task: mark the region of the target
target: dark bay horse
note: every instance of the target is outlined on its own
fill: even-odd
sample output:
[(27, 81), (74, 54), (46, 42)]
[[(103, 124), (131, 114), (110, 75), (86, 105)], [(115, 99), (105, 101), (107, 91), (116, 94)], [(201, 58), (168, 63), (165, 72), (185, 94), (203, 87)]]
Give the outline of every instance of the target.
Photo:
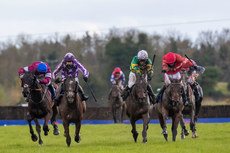
[(182, 112), (182, 114), (183, 114), (180, 122), (182, 130), (181, 133), (181, 138), (184, 139), (189, 133), (187, 129), (186, 128), (185, 123), (183, 117), (183, 115), (189, 115), (190, 117), (190, 129), (192, 132), (192, 138), (196, 138), (197, 137), (196, 132), (196, 122), (197, 122), (195, 118), (197, 111), (196, 113), (196, 108), (195, 97), (192, 89), (189, 83), (188, 82), (188, 75), (186, 70), (183, 70), (179, 73), (181, 73), (183, 86), (184, 86), (186, 96), (188, 101), (189, 101), (189, 105), (185, 106)]
[[(50, 95), (48, 92), (48, 88), (44, 85), (39, 84), (36, 77), (34, 76), (34, 72), (29, 71), (27, 72), (24, 71), (24, 74), (22, 79), (21, 80), (22, 82), (23, 92), (28, 95), (29, 100), (27, 114), (27, 121), (28, 121), (31, 135), (31, 139), (35, 142), (38, 139), (32, 128), (31, 122), (33, 119), (36, 125), (36, 130), (39, 136), (39, 144), (42, 145), (43, 143), (40, 133), (41, 133), (41, 127), (38, 121), (38, 119), (44, 118), (44, 123), (43, 127), (44, 135), (47, 136), (49, 131), (48, 124), (48, 123), (51, 117), (51, 121), (51, 122), (54, 128), (54, 130), (53, 134), (55, 135), (59, 135), (59, 132), (55, 123), (55, 119), (57, 114), (57, 111), (55, 111), (56, 107), (55, 108), (53, 107), (52, 109), (53, 103)], [(51, 116), (51, 114), (52, 115), (52, 119)]]
[(127, 114), (130, 119), (131, 124), (132, 126), (132, 130), (131, 130), (135, 142), (137, 141), (138, 133), (136, 130), (136, 121), (140, 119), (144, 120), (143, 121), (143, 129), (142, 133), (143, 139), (143, 143), (146, 143), (147, 141), (147, 132), (148, 126), (150, 119), (150, 113), (152, 110), (153, 106), (150, 102), (150, 100), (147, 91), (147, 86), (148, 84), (145, 78), (146, 78), (146, 75), (140, 75), (142, 76), (136, 75), (136, 82), (134, 86), (133, 85), (132, 90), (126, 101), (127, 108), (126, 111)]
[(69, 132), (69, 124), (71, 123), (75, 123), (75, 128), (76, 126), (75, 133), (75, 140), (78, 144), (79, 143), (81, 139), (80, 136), (81, 120), (82, 122), (84, 112), (86, 111), (86, 107), (85, 102), (82, 102), (80, 95), (75, 93), (77, 87), (79, 86), (76, 86), (75, 76), (66, 76), (66, 78), (63, 83), (64, 83), (64, 94), (61, 99), (60, 101), (59, 108), (58, 106), (59, 113), (63, 121), (64, 131), (64, 135), (66, 138), (66, 142), (68, 146), (69, 147), (71, 143), (71, 138)]
[(121, 123), (123, 123), (123, 117), (126, 105), (121, 96), (121, 88), (120, 90), (119, 85), (115, 84), (113, 85), (112, 86), (111, 91), (109, 99), (109, 103), (110, 103), (112, 109), (112, 113), (114, 121), (114, 123), (117, 123), (119, 121)]
[(173, 136), (173, 141), (176, 141), (177, 129), (179, 122), (182, 116), (183, 105), (181, 93), (182, 88), (181, 79), (177, 80), (178, 79), (172, 79), (170, 78), (171, 83), (169, 84), (165, 90), (164, 94), (163, 92), (162, 102), (157, 104), (156, 109), (157, 107), (157, 112), (161, 127), (163, 131), (162, 132), (162, 133), (167, 142), (168, 140), (168, 136), (166, 123), (168, 119), (168, 117), (172, 117), (172, 128), (171, 128)]

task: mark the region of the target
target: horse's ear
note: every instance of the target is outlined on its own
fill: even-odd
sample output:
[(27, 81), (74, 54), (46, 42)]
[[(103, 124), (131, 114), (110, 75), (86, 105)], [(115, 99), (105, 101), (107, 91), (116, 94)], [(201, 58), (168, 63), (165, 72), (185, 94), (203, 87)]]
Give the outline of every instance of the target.
[(174, 78), (173, 80), (170, 76), (169, 78), (170, 82), (174, 82)]

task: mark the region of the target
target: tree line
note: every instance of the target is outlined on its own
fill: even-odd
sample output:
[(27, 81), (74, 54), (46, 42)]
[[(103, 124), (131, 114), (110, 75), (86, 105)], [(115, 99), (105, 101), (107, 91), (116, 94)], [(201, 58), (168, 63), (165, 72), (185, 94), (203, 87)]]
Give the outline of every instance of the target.
[[(229, 82), (230, 72), (230, 29), (224, 29), (220, 32), (212, 31), (204, 31), (199, 34), (195, 42), (177, 32), (169, 34), (165, 36), (158, 34), (150, 34), (139, 31), (135, 29), (131, 29), (126, 31), (122, 31), (117, 29), (111, 29), (107, 34), (103, 35), (94, 34), (90, 35), (87, 31), (83, 36), (79, 37), (68, 35), (61, 37), (57, 35), (45, 39), (33, 40), (27, 35), (20, 35), (15, 42), (11, 41), (0, 43), (0, 105), (16, 105), (16, 104), (24, 101), (22, 95), (17, 72), (19, 68), (29, 65), (35, 61), (43, 61), (49, 64), (52, 70), (54, 70), (56, 65), (61, 61), (67, 52), (72, 52), (81, 63), (88, 69), (90, 74), (89, 79), (89, 84), (94, 91), (99, 103), (94, 103), (92, 98), (86, 103), (90, 106), (107, 106), (108, 104), (107, 98), (109, 90), (111, 86), (110, 81), (110, 75), (115, 67), (120, 67), (126, 75), (126, 84), (128, 80), (129, 68), (132, 58), (136, 55), (138, 51), (143, 49), (148, 52), (151, 59), (155, 53), (156, 57), (154, 68), (154, 77), (151, 83), (154, 90), (162, 86), (164, 77), (161, 73), (162, 57), (168, 52), (173, 52), (184, 56), (185, 54), (195, 61), (199, 65), (204, 66), (206, 69), (205, 74), (199, 77), (198, 82), (202, 85), (205, 96), (216, 96), (222, 94), (214, 89), (218, 81)], [(80, 83), (90, 96), (90, 93), (80, 74)]]

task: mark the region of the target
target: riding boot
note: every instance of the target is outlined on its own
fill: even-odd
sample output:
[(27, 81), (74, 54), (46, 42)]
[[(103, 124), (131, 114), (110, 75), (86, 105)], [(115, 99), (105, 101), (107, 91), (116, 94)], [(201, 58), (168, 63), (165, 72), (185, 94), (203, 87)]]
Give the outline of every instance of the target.
[(182, 91), (182, 97), (184, 106), (187, 106), (188, 104), (185, 92), (183, 85), (181, 89)]
[(57, 95), (56, 96), (54, 100), (55, 104), (58, 106), (59, 106), (60, 100), (64, 93), (64, 83), (62, 83), (58, 89)]
[(55, 98), (55, 93), (54, 88), (51, 83), (50, 85), (49, 83), (48, 88), (51, 94), (52, 100), (56, 99)]
[(123, 91), (121, 96), (122, 96), (123, 101), (125, 101), (129, 95), (130, 89), (127, 85)]
[(152, 88), (150, 84), (148, 84), (147, 87), (148, 94), (150, 98), (150, 102), (154, 105), (156, 102), (154, 101), (156, 101), (154, 93)]
[(162, 98), (162, 96), (164, 92), (165, 88), (166, 90), (166, 85), (164, 85), (160, 90), (157, 96), (156, 97), (156, 103), (160, 102)]
[(83, 101), (89, 100), (87, 99), (90, 98), (86, 95), (85, 95), (83, 90), (81, 86), (77, 83), (78, 84), (78, 88), (76, 88), (76, 94), (78, 90), (78, 94), (79, 93), (82, 100)]

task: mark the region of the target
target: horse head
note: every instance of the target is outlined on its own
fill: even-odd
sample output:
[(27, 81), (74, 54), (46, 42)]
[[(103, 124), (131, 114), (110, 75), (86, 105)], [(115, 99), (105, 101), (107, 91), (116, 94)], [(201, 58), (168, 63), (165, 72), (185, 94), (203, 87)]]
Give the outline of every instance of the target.
[(147, 87), (146, 74), (142, 75), (136, 75), (135, 91), (133, 92), (137, 93), (135, 95), (136, 99), (138, 99), (139, 103), (141, 103), (142, 104), (147, 102)]
[(34, 88), (34, 86), (36, 78), (34, 75), (34, 72), (28, 71), (24, 71), (24, 74), (22, 78), (21, 79), (21, 84), (22, 82), (21, 86), (23, 87), (23, 94), (27, 95), (30, 94), (32, 88), (33, 90)]
[(116, 97), (120, 96), (120, 94), (121, 90), (120, 90), (118, 85), (112, 85), (111, 96), (113, 98), (118, 98)]
[(179, 103), (181, 101), (182, 95), (181, 97), (182, 89), (182, 85), (181, 80), (183, 79), (174, 79), (170, 78), (171, 83), (167, 88), (167, 92), (166, 90), (169, 100), (174, 103)]
[(75, 94), (76, 96), (75, 92), (77, 87), (76, 86), (75, 74), (74, 76), (70, 76), (66, 75), (66, 78), (64, 82), (65, 89), (65, 93), (68, 103), (73, 103), (75, 98)]

